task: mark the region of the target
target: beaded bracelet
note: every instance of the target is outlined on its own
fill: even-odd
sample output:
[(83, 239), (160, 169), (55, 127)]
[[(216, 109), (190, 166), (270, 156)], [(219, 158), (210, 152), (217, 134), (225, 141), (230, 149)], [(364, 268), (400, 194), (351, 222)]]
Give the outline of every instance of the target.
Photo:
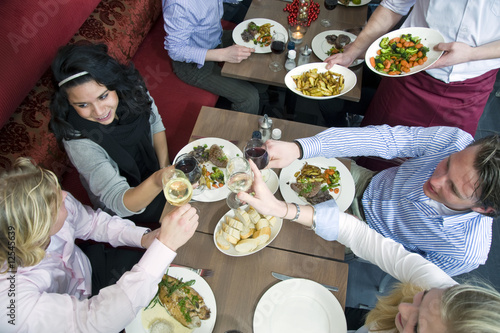
[(295, 206), (297, 210), (297, 212), (294, 218), (292, 219), (291, 220), (291, 221), (295, 221), (299, 218), (300, 212), (300, 206), (298, 204), (294, 203), (293, 203)]

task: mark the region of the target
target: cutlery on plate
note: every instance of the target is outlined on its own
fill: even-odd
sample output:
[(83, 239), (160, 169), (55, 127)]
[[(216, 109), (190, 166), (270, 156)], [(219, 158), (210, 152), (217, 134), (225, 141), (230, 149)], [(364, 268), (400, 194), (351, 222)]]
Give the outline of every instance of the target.
[[(276, 279), (283, 280), (294, 279), (294, 277), (292, 277), (278, 273), (274, 272), (272, 272), (272, 276), (276, 278)], [(320, 283), (318, 284), (320, 284), (327, 289), (333, 291), (338, 291), (338, 288), (333, 286), (328, 285)]]
[(202, 277), (209, 277), (213, 275), (213, 270), (209, 269), (199, 269), (181, 265), (173, 264), (169, 265), (172, 267), (177, 267), (184, 268), (188, 269)]

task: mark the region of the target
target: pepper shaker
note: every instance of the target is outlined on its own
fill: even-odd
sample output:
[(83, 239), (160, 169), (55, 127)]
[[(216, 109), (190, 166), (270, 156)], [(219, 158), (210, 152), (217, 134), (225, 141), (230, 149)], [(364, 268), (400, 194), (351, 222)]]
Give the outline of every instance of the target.
[(272, 126), (272, 119), (269, 118), (267, 114), (266, 113), (263, 117), (259, 118), (259, 131), (260, 131), (262, 135), (262, 139), (264, 142), (271, 138)]

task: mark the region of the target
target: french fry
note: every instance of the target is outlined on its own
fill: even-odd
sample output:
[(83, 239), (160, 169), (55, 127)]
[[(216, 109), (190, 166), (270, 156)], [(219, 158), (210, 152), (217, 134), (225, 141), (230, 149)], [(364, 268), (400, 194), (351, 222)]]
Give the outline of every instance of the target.
[(305, 95), (310, 96), (322, 97), (323, 96), (332, 96), (340, 94), (340, 93), (344, 87), (344, 79), (343, 75), (330, 71), (319, 73), (317, 69), (312, 69), (299, 75), (294, 75), (292, 78), (296, 85), (296, 89)]

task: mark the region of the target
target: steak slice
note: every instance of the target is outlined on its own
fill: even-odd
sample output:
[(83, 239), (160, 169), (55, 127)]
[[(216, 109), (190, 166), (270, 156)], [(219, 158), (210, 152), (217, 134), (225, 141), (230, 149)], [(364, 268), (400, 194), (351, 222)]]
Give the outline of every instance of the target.
[(314, 182), (312, 183), (292, 183), (290, 184), (291, 188), (301, 196), (302, 196), (307, 199), (314, 196), (320, 191), (321, 187), (321, 182)]

